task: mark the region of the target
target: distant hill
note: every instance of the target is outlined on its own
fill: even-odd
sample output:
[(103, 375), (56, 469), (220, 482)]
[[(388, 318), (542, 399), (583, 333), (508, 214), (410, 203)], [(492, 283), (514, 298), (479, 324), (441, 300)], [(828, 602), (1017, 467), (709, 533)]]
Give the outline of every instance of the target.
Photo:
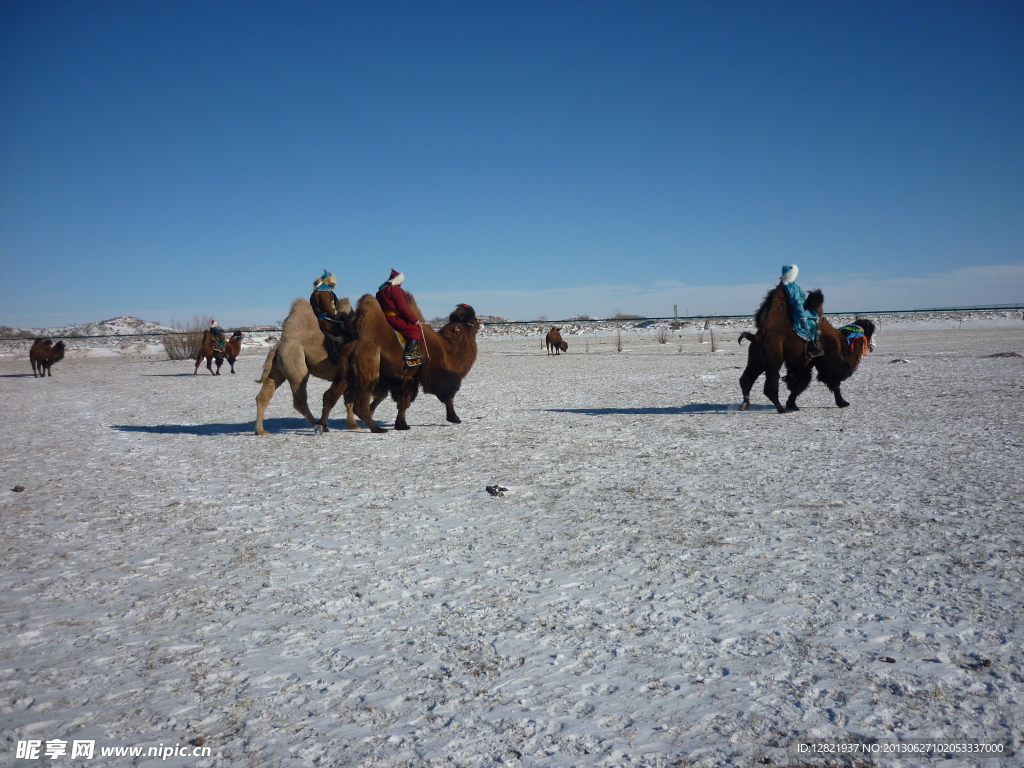
[(20, 336), (37, 337), (57, 337), (134, 335), (156, 333), (164, 333), (175, 329), (153, 322), (130, 316), (124, 316), (95, 322), (68, 326), (42, 328), (24, 328), (0, 327), (0, 335), (7, 338)]

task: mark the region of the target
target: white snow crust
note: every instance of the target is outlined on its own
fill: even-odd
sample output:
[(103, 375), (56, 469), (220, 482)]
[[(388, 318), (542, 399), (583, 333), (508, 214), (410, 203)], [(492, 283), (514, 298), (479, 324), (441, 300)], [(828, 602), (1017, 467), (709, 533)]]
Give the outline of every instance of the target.
[[(25, 356), (0, 359), (0, 405), (6, 445), (0, 456), (0, 620), (0, 765), (37, 764), (13, 759), (19, 739), (95, 739), (98, 745), (182, 745), (201, 737), (213, 757), (102, 762), (109, 765), (260, 766), (734, 766), (842, 764), (795, 760), (790, 749), (797, 738), (982, 739), (1021, 744), (1024, 449), (1024, 358), (995, 354), (1024, 352), (1024, 323), (1002, 327), (907, 329), (882, 323), (875, 350), (843, 388), (851, 407), (839, 410), (822, 384), (811, 384), (797, 413), (778, 415), (756, 387), (750, 412), (738, 412), (745, 352), (731, 331), (708, 338), (678, 333), (660, 345), (647, 328), (617, 353), (615, 336), (570, 337), (568, 354), (546, 356), (541, 336), (483, 335), (479, 359), (455, 401), (462, 425), (447, 424), (437, 399), (421, 394), (409, 412), (411, 432), (347, 432), (340, 407), (329, 433), (317, 438), (280, 389), (268, 412), (266, 438), (252, 434), (263, 351), (246, 347), (234, 374), (192, 376), (193, 363), (137, 355), (68, 357), (45, 380), (33, 379)], [(1021, 758), (951, 760), (862, 758), (854, 765), (1010, 766)], [(377, 414), (388, 427), (396, 411), (387, 401)], [(310, 384), (314, 413), (326, 382)], [(494, 483), (510, 489), (503, 498), (484, 491)]]

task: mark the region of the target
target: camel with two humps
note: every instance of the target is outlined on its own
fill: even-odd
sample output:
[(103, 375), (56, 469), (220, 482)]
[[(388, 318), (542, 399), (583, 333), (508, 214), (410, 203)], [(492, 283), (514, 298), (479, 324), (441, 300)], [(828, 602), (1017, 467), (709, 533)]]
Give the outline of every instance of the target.
[[(239, 331), (235, 331), (231, 338), (226, 342), (223, 351), (214, 343), (213, 334), (208, 328), (204, 332), (199, 352), (196, 359), (194, 375), (198, 373), (198, 369), (205, 358), (207, 366), (212, 375), (220, 375), (220, 370), (225, 360), (229, 363), (231, 374), (235, 373), (234, 364), (240, 353), (243, 334)], [(216, 363), (216, 372), (212, 366), (214, 362)]]
[[(373, 295), (365, 294), (358, 303), (353, 322), (357, 339), (345, 347), (345, 381), (334, 384), (343, 392), (350, 416), (353, 412), (374, 432), (387, 432), (372, 419), (377, 406), (390, 394), (399, 409), (393, 428), (400, 430), (409, 430), (406, 413), (422, 386), (424, 393), (434, 395), (445, 405), (447, 422), (462, 423), (454, 408), (454, 399), (477, 356), (476, 336), (480, 326), (473, 308), (466, 304), (459, 304), (449, 316), (447, 324), (438, 331), (422, 322), (424, 363), (413, 367), (407, 366), (403, 358), (403, 348)], [(407, 293), (410, 309), (422, 321), (423, 317), (412, 296)]]
[(52, 377), (52, 365), (65, 357), (65, 346), (63, 341), (59, 341), (55, 344), (49, 339), (37, 339), (31, 346), (29, 355), (34, 377), (44, 377), (48, 375)]
[[(299, 298), (294, 301), (282, 328), (281, 341), (268, 352), (260, 379), (262, 387), (256, 397), (257, 411), (255, 431), (258, 435), (269, 435), (263, 425), (266, 409), (278, 388), (287, 380), (291, 388), (294, 406), (319, 433), (327, 431), (329, 414), (344, 390), (345, 374), (344, 354), (337, 365), (330, 361), (325, 343), (326, 339), (315, 314), (308, 300)], [(332, 386), (324, 392), (322, 413), (319, 419), (314, 418), (308, 406), (307, 385), (310, 376), (332, 382)], [(351, 305), (347, 297), (339, 301), (339, 311), (347, 317), (351, 316)], [(347, 421), (350, 428), (359, 429), (350, 410)]]
[[(853, 322), (863, 329), (864, 336), (848, 340), (823, 316), (823, 293), (819, 290), (810, 291), (805, 304), (806, 309), (817, 314), (823, 355), (807, 360), (805, 356), (805, 341), (793, 329), (787, 300), (781, 288), (772, 288), (755, 315), (756, 333), (743, 332), (737, 341), (750, 340), (747, 365), (740, 379), (743, 401), (740, 410), (747, 410), (750, 405), (749, 394), (756, 380), (764, 373), (764, 394), (776, 407), (779, 413), (797, 411), (796, 398), (807, 389), (815, 372), (819, 381), (826, 385), (834, 395), (836, 405), (841, 408), (850, 405), (841, 394), (841, 383), (852, 376), (869, 349), (875, 328), (871, 320), (859, 317)], [(784, 407), (779, 400), (779, 377), (784, 364), (786, 368), (785, 382), (790, 393)]]

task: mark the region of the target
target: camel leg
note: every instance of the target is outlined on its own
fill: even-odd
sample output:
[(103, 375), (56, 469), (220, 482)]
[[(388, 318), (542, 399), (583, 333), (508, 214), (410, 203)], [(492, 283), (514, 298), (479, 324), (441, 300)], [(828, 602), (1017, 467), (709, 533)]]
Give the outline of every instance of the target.
[(460, 418), (456, 414), (453, 403), (454, 398), (447, 398), (440, 401), (446, 406), (446, 420), (451, 423), (456, 424), (462, 423)]
[(344, 378), (335, 378), (330, 387), (324, 392), (323, 399), (323, 408), (321, 417), (319, 423), (325, 433), (328, 431), (328, 418), (331, 411), (345, 392), (347, 387), (347, 383)]
[(305, 417), (309, 424), (313, 426), (319, 434), (322, 429), (319, 423), (314, 417), (308, 406), (307, 387), (309, 376), (307, 371), (301, 378), (296, 380), (289, 378), (289, 383), (291, 387), (293, 396), (293, 407)]
[(398, 410), (398, 414), (395, 421), (395, 430), (409, 430), (410, 428), (406, 419), (406, 413), (411, 404), (415, 399), (418, 389), (418, 384), (414, 381), (409, 382), (407, 381), (394, 387), (391, 391), (392, 396), (396, 403)]
[(357, 430), (360, 428), (356, 420), (353, 404), (346, 398), (345, 406), (346, 404), (346, 428), (350, 430)]
[(784, 413), (785, 409), (779, 401), (779, 390), (780, 368), (772, 366), (767, 368), (765, 372), (765, 382), (763, 390), (764, 394), (775, 406), (779, 413)]
[(268, 435), (270, 433), (264, 429), (263, 422), (266, 409), (270, 401), (278, 388), (285, 381), (285, 377), (281, 371), (275, 367), (270, 372), (263, 381), (263, 385), (256, 397), (257, 411), (255, 430), (256, 435)]
[(196, 375), (201, 364), (203, 359), (202, 353), (200, 353), (196, 360), (195, 364), (194, 375)]
[(740, 410), (744, 411), (750, 408), (750, 393), (755, 382), (765, 371), (765, 365), (753, 354), (748, 352), (748, 360), (746, 368), (740, 378), (740, 384), (743, 397), (743, 401)]
[(236, 373), (234, 367), (234, 365), (235, 359), (229, 359), (228, 362), (229, 362), (230, 370), (231, 373), (234, 374)]
[(836, 382), (835, 386), (829, 384), (829, 388), (833, 393), (837, 407), (842, 408), (848, 407), (851, 404), (843, 398), (840, 389), (840, 384)]
[(794, 368), (787, 367), (787, 372), (785, 380), (790, 393), (787, 400), (785, 408), (787, 412), (798, 411), (799, 409), (796, 404), (797, 397), (805, 391), (810, 384), (813, 373), (813, 368), (805, 365)]
[(353, 412), (375, 433), (386, 433), (388, 430), (379, 426), (373, 419), (373, 412), (371, 408), (370, 397), (370, 390), (364, 389), (354, 395), (353, 400)]

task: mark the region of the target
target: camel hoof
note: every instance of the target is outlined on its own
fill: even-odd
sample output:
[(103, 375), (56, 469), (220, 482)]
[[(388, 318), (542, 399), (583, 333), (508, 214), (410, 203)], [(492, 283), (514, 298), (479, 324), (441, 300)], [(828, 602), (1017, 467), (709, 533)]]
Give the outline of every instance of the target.
[(448, 416), (446, 420), (454, 424), (461, 424), (462, 422), (458, 416), (453, 414), (453, 415), (449, 417)]
[(397, 430), (410, 430), (411, 428), (407, 423), (403, 422), (401, 423), (397, 423), (393, 426)]
[(389, 431), (385, 428), (383, 428), (379, 426), (375, 428), (371, 428), (372, 433), (386, 433)]
[(842, 408), (849, 407), (850, 403), (846, 401), (841, 401), (843, 402), (837, 402), (837, 407)]
[(255, 434), (258, 436), (265, 436), (270, 434), (271, 433), (266, 430), (261, 428), (255, 430)]
[(320, 436), (324, 434), (325, 430), (321, 424), (317, 424), (313, 426), (315, 436)]
[(801, 410), (795, 405), (787, 405), (785, 411), (786, 412), (795, 412)]
[(740, 411), (744, 411), (748, 410), (750, 406), (750, 402), (746, 402), (742, 403), (739, 409)]

